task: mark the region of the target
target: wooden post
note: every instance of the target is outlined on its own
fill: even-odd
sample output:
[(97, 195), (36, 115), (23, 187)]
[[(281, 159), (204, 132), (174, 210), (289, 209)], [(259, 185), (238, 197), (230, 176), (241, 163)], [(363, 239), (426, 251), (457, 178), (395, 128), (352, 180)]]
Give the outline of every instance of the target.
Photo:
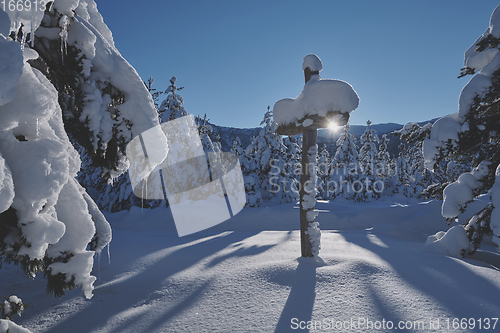
[[(302, 153), (302, 165), (300, 183), (300, 208), (301, 252), (303, 257), (314, 257), (310, 236), (307, 233), (311, 223), (314, 223), (314, 205), (307, 204), (304, 208), (304, 198), (311, 193), (308, 193), (308, 189), (315, 189), (316, 184), (309, 184), (312, 177), (314, 181), (316, 175), (310, 174), (316, 171), (316, 161), (317, 149), (314, 149), (314, 154), (309, 154), (311, 148), (317, 146), (317, 130), (320, 128), (326, 128), (332, 120), (341, 125), (345, 125), (349, 119), (349, 112), (334, 109), (326, 111), (324, 115), (314, 114), (309, 114), (306, 110), (306, 115), (301, 120), (290, 122), (286, 121), (277, 127), (276, 133), (280, 135), (286, 135), (290, 136), (303, 134)], [(304, 76), (306, 85), (314, 75), (318, 75), (322, 67), (320, 59), (314, 55), (308, 55), (304, 60), (303, 67), (307, 57), (308, 59), (308, 64), (313, 63), (314, 71), (309, 67), (304, 68)], [(346, 91), (350, 98), (358, 98), (354, 90), (349, 85)], [(280, 107), (281, 112), (286, 112), (284, 107)], [(281, 100), (275, 103), (275, 108), (278, 103), (286, 100)], [(353, 108), (357, 108), (357, 103)]]
[[(314, 207), (307, 209), (303, 207), (304, 197), (306, 194), (306, 186), (311, 177), (310, 164), (314, 165), (314, 170), (315, 172), (316, 160), (316, 156), (310, 160), (309, 149), (317, 145), (317, 129), (303, 129), (302, 153), (300, 187), (300, 209), (301, 251), (302, 257), (313, 257), (311, 244), (309, 236), (306, 232), (310, 223), (307, 218), (307, 213), (310, 209), (314, 210)], [(310, 68), (308, 67), (304, 69), (305, 84), (309, 81), (312, 75)]]
[(302, 160), (300, 184), (300, 219), (301, 251), (302, 257), (313, 257), (312, 249), (309, 236), (306, 232), (309, 226), (310, 221), (307, 218), (307, 211), (314, 210), (314, 206), (307, 209), (303, 207), (304, 195), (307, 195), (306, 186), (311, 177), (311, 170), (310, 165), (314, 166), (313, 170), (315, 173), (316, 165), (316, 155), (313, 156), (309, 154), (309, 149), (317, 145), (317, 129), (304, 129), (303, 133), (302, 152)]

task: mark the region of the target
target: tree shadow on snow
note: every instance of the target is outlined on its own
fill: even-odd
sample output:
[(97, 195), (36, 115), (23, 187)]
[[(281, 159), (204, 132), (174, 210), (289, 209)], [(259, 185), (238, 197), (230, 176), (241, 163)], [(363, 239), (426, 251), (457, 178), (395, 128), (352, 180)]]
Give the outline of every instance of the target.
[(291, 290), (277, 324), (275, 331), (275, 333), (288, 332), (292, 330), (292, 323), (306, 322), (311, 320), (313, 308), (316, 296), (316, 268), (326, 265), (321, 258), (309, 258), (301, 257), (296, 260), (298, 260), (298, 265), (291, 279)]
[(252, 256), (257, 255), (266, 251), (277, 245), (274, 244), (272, 245), (268, 245), (260, 246), (255, 245), (248, 247), (244, 247), (240, 244), (236, 244), (241, 246), (234, 251), (225, 255), (221, 255), (214, 258), (209, 262), (206, 266), (211, 268), (217, 265), (230, 258), (239, 257)]
[[(374, 253), (391, 266), (397, 274), (398, 278), (409, 285), (421, 295), (432, 300), (437, 303), (436, 310), (444, 310), (456, 318), (488, 318), (497, 317), (500, 310), (499, 302), (500, 296), (500, 289), (489, 281), (469, 268), (466, 262), (477, 266), (487, 267), (487, 265), (467, 259), (463, 261), (459, 259), (428, 253), (420, 250), (413, 239), (408, 241), (408, 248), (401, 244), (404, 240), (388, 237), (381, 237), (384, 246), (373, 241), (373, 233), (368, 229), (365, 234), (358, 232), (345, 232), (341, 234), (349, 242), (364, 248)], [(378, 308), (378, 312), (388, 320), (398, 319), (398, 309), (391, 304), (377, 300), (387, 298), (374, 288), (369, 288), (373, 299)], [(498, 263), (496, 254), (479, 254), (479, 256), (485, 256)], [(428, 311), (432, 309), (415, 309), (416, 312)], [(376, 282), (367, 280), (367, 286)]]
[[(232, 245), (237, 244), (259, 233), (260, 232), (225, 232), (218, 234), (203, 233), (197, 236), (178, 238), (172, 234), (165, 236), (165, 246), (150, 245), (145, 241), (138, 245), (133, 243), (133, 239), (117, 239), (119, 234), (113, 241), (126, 243), (131, 242), (129, 251), (131, 256), (129, 262), (117, 264), (124, 269), (114, 269), (110, 276), (103, 276), (108, 282), (98, 286), (94, 291), (95, 295), (93, 299), (85, 301), (86, 306), (75, 314), (61, 318), (57, 324), (44, 332), (71, 332), (78, 331), (91, 332), (96, 331), (117, 332), (132, 328), (138, 321), (148, 321), (137, 332), (149, 332), (167, 325), (169, 321), (179, 317), (188, 309), (195, 305), (210, 285), (210, 279), (202, 279), (181, 290), (175, 286), (169, 289), (169, 278), (178, 273), (184, 271)], [(167, 297), (170, 291), (182, 293), (182, 300), (170, 309), (166, 309), (157, 317), (150, 319), (148, 308), (159, 299)], [(241, 248), (235, 251), (236, 256), (252, 255), (266, 251), (273, 246), (251, 247), (245, 249)], [(77, 294), (76, 298), (81, 297), (81, 290), (67, 293), (65, 303), (72, 302), (75, 298), (69, 299), (69, 296)], [(47, 315), (46, 309), (40, 308), (40, 313), (29, 314), (31, 318), (35, 317), (42, 318)], [(213, 266), (227, 259), (230, 255), (224, 255), (219, 259), (212, 259), (209, 265)], [(132, 247), (143, 248), (141, 254), (136, 254)], [(151, 237), (162, 237), (160, 233)], [(123, 249), (127, 247), (120, 244), (119, 248)], [(113, 261), (110, 266), (117, 265)], [(132, 266), (139, 266), (136, 270)]]

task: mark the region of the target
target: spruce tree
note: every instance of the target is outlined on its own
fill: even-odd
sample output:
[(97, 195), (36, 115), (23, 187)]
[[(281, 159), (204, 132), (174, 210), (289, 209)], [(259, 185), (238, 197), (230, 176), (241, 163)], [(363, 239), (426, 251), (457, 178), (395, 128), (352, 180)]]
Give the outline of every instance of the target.
[(240, 159), (242, 167), (242, 172), (244, 177), (244, 181), (247, 203), (248, 207), (259, 207), (262, 203), (261, 183), (259, 175), (260, 173), (260, 159), (258, 153), (258, 149), (257, 137), (253, 136), (251, 142), (245, 149), (244, 154)]
[(341, 134), (336, 143), (337, 149), (333, 159), (330, 171), (330, 176), (326, 188), (327, 193), (333, 198), (340, 196), (346, 199), (352, 199), (357, 191), (360, 190), (360, 182), (358, 182), (360, 173), (360, 167), (358, 149), (354, 135), (349, 132), (350, 125), (345, 125)]
[[(458, 180), (448, 185), (444, 191), (443, 214), (450, 221), (456, 220), (459, 214), (465, 211), (468, 203), (472, 201), (479, 194), (488, 192), (492, 188), (495, 181), (499, 182), (500, 175), (495, 175), (495, 171), (500, 163), (500, 150), (497, 145), (500, 140), (500, 133), (498, 126), (500, 119), (500, 107), (498, 102), (500, 95), (500, 5), (494, 11), (490, 19), (490, 24), (483, 35), (479, 37), (465, 53), (465, 66), (461, 71), (460, 77), (466, 75), (474, 75), (463, 89), (459, 99), (459, 109), (457, 113), (441, 118), (433, 125), (430, 136), (424, 143), (424, 151), (427, 167), (436, 169), (440, 162), (449, 157), (454, 159), (461, 164), (470, 163), (473, 170), (459, 176)], [(470, 242), (470, 246), (462, 251), (472, 253), (479, 247), (484, 236), (493, 234), (493, 240), (497, 246), (500, 245), (500, 216), (496, 212), (500, 203), (494, 199), (465, 223), (465, 229)], [(493, 190), (493, 197), (498, 197), (498, 192)]]
[[(19, 264), (30, 279), (41, 273), (47, 278), (47, 291), (61, 298), (66, 290), (81, 287), (87, 299), (92, 297), (93, 284), (96, 278), (91, 275), (95, 253), (101, 251), (111, 241), (111, 228), (91, 197), (74, 179), (81, 165), (76, 147), (89, 156), (89, 167), (101, 169), (99, 176), (108, 182), (127, 170), (125, 147), (132, 138), (158, 123), (153, 102), (141, 79), (115, 48), (111, 33), (95, 8), (84, 2), (76, 3), (74, 9), (57, 2), (24, 22), (16, 32), (17, 23), (10, 26), (4, 12), (0, 29), (0, 52), (10, 72), (1, 80), (0, 115), (0, 177), (4, 186), (0, 190), (0, 259), (5, 262)], [(26, 44), (27, 31), (22, 30), (29, 25), (36, 32), (41, 27), (58, 33), (49, 35), (31, 33), (31, 42)]]
[(160, 106), (158, 102), (161, 95), (165, 93), (164, 91), (157, 91), (157, 89), (155, 88), (153, 88), (154, 79), (150, 76), (148, 80), (148, 83), (144, 82), (144, 83), (147, 88), (149, 93), (150, 93), (154, 103), (155, 108), (157, 111), (158, 113)]
[(422, 127), (416, 123), (409, 123), (404, 125), (402, 129), (392, 134), (400, 136), (401, 143), (400, 146), (400, 153), (397, 160), (397, 181), (393, 189), (393, 193), (400, 193), (409, 198), (419, 198), (423, 196), (422, 192), (429, 187), (434, 189), (436, 185), (433, 174), (425, 168), (422, 147), (424, 140), (429, 137), (430, 133), (431, 123)]
[(376, 174), (380, 177), (383, 182), (384, 187), (383, 192), (386, 195), (391, 195), (394, 187), (396, 183), (394, 179), (397, 174), (397, 169), (396, 160), (393, 159), (388, 151), (388, 146), (390, 141), (387, 134), (383, 134), (380, 140), (379, 150), (380, 164)]
[(174, 75), (170, 80), (170, 86), (166, 89), (164, 93), (167, 94), (167, 98), (161, 103), (159, 110), (160, 118), (160, 123), (164, 122), (182, 117), (183, 116), (188, 115), (186, 111), (183, 104), (183, 99), (177, 92), (183, 89), (185, 87), (176, 87), (176, 81), (177, 79)]
[(330, 177), (331, 159), (325, 143), (322, 147), (318, 155), (317, 160), (317, 176), (318, 182), (317, 187), (318, 191), (318, 195), (321, 195), (322, 199), (329, 199), (329, 196), (326, 190), (326, 188)]
[(382, 168), (381, 159), (379, 155), (379, 151), (377, 145), (380, 141), (374, 130), (370, 128), (371, 122), (369, 119), (367, 122), (367, 127), (360, 139), (361, 145), (362, 145), (359, 152), (360, 174), (358, 186), (362, 186), (356, 191), (354, 199), (359, 202), (369, 201), (372, 199), (378, 199), (383, 189), (383, 182), (380, 176), (380, 171)]
[(241, 159), (241, 157), (244, 153), (244, 151), (242, 147), (241, 139), (238, 137), (236, 137), (233, 141), (231, 148), (230, 147), (230, 152), (234, 154), (239, 158)]
[(277, 125), (274, 121), (272, 112), (268, 106), (260, 125), (264, 125), (256, 139), (256, 154), (258, 166), (258, 174), (260, 179), (262, 198), (265, 200), (275, 200), (281, 203), (289, 200), (289, 193), (283, 189), (283, 172), (285, 164), (284, 157), (285, 148), (282, 137), (276, 133), (276, 129)]
[(298, 200), (299, 196), (300, 183), (302, 151), (302, 147), (298, 140), (302, 138), (301, 136), (291, 137), (289, 136), (284, 139), (285, 151), (285, 155), (284, 157), (286, 162), (283, 170), (285, 183), (283, 187), (285, 191), (290, 192), (290, 201)]

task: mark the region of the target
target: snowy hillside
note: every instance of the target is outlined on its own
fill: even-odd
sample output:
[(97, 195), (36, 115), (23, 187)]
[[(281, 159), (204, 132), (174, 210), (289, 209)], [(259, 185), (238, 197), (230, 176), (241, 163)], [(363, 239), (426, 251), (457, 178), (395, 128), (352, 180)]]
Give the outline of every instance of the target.
[[(110, 248), (111, 260), (104, 254), (94, 272), (97, 277), (94, 299), (85, 300), (79, 291), (70, 292), (60, 301), (43, 293), (43, 280), (28, 281), (16, 266), (5, 267), (0, 279), (5, 294), (23, 290), (23, 300), (31, 305), (17, 321), (34, 332), (145, 332), (289, 332), (315, 324), (315, 329), (299, 331), (370, 332), (389, 332), (386, 325), (402, 326), (402, 331), (421, 332), (475, 331), (488, 320), (492, 329), (500, 312), (500, 270), (500, 255), (490, 252), (477, 252), (474, 259), (457, 259), (425, 252), (423, 247), (428, 235), (448, 228), (446, 221), (440, 215), (441, 202), (432, 201), (411, 205), (402, 205), (386, 202), (359, 204), (318, 202), (317, 207), (321, 211), (318, 220), (323, 231), (321, 259), (300, 258), (298, 207), (292, 204), (246, 209), (232, 219), (211, 229), (189, 237), (178, 238), (168, 209), (143, 210), (139, 209), (106, 215), (114, 230), (114, 238)], [(452, 330), (460, 318), (476, 318), (465, 324), (468, 329)], [(483, 245), (484, 250), (495, 251), (489, 241)]]
[(210, 124), (213, 128), (215, 132), (219, 135), (220, 139), (221, 147), (222, 151), (229, 151), (233, 143), (236, 138), (240, 138), (242, 146), (246, 147), (250, 144), (253, 136), (257, 136), (261, 129), (260, 127), (252, 128), (238, 128), (221, 126)]
[[(371, 126), (373, 130), (375, 130), (377, 134), (388, 134), (394, 131), (402, 128), (403, 124), (391, 123), (383, 123), (381, 124), (372, 124)], [(360, 137), (364, 132), (366, 128), (366, 125), (350, 125), (350, 132), (356, 137)], [(331, 137), (338, 138), (340, 133), (336, 132), (332, 133), (332, 131), (328, 129), (320, 129), (318, 133), (318, 137)]]
[[(242, 146), (246, 146), (251, 142), (251, 138), (259, 133), (261, 127), (253, 128), (237, 128), (221, 126), (211, 124), (215, 131), (220, 137), (221, 147), (223, 151), (228, 151), (236, 137), (241, 138)], [(382, 124), (375, 124), (371, 125), (378, 135), (387, 134), (391, 141), (389, 149), (392, 155), (397, 155), (397, 149), (400, 139), (388, 135), (394, 131), (399, 130), (404, 126), (402, 124), (390, 123), (384, 123)], [(328, 129), (318, 129), (318, 143), (321, 147), (322, 144), (331, 145), (331, 149), (333, 152), (335, 148), (334, 144), (339, 137), (341, 131), (333, 132)], [(361, 137), (367, 127), (364, 125), (350, 125), (350, 132), (357, 138)], [(435, 120), (430, 120), (430, 121), (419, 123), (418, 124), (422, 126)]]

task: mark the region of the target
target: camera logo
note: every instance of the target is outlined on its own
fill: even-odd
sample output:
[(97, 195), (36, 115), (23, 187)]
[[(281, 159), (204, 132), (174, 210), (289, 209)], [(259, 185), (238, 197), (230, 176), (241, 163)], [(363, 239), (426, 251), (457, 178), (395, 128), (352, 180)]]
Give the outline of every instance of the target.
[(163, 123), (152, 128), (133, 138), (127, 146), (126, 153), (130, 162), (129, 174), (134, 194), (143, 199), (165, 199), (169, 202), (179, 237), (191, 234), (212, 227), (234, 216), (244, 207), (246, 200), (243, 177), (238, 157), (230, 153), (216, 153), (204, 151), (195, 120), (191, 114), (183, 117)]

